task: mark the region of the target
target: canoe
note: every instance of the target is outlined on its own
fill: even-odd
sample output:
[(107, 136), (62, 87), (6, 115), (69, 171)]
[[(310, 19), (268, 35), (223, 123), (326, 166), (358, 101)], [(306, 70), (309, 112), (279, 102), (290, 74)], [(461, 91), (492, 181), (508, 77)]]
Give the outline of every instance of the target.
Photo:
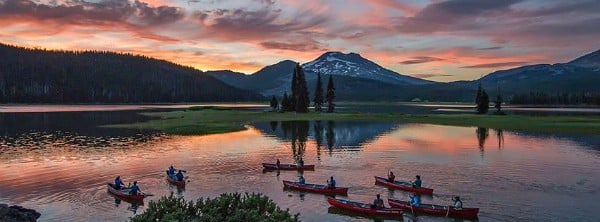
[(329, 189), (326, 185), (310, 184), (301, 184), (297, 182), (289, 181), (284, 180), (283, 183), (284, 184), (284, 188), (305, 191), (318, 193), (329, 194), (347, 195), (348, 189), (348, 187), (337, 187), (333, 189)]
[(412, 212), (413, 214), (430, 215), (446, 217), (460, 218), (465, 219), (472, 219), (477, 218), (479, 208), (463, 208), (458, 210), (453, 207), (440, 205), (426, 204), (421, 204), (417, 207), (415, 206), (411, 206), (409, 201), (405, 201), (393, 199), (387, 199), (390, 206), (402, 209), (408, 212)]
[(365, 215), (376, 216), (397, 217), (401, 217), (403, 211), (399, 209), (395, 208), (387, 208), (379, 209), (371, 208), (371, 204), (368, 204), (357, 202), (352, 201), (333, 198), (328, 198), (328, 203), (333, 206), (350, 211), (363, 214)]
[(173, 177), (168, 173), (168, 169), (166, 172), (167, 176), (166, 178), (168, 182), (181, 188), (185, 188), (186, 183), (185, 180), (185, 179), (182, 181), (178, 181), (174, 178), (174, 174)]
[(422, 188), (413, 188), (411, 183), (410, 182), (400, 181), (389, 182), (387, 178), (375, 176), (376, 184), (383, 185), (389, 187), (398, 189), (411, 192), (415, 192), (421, 194), (423, 194), (432, 195), (433, 191), (433, 190), (434, 189), (421, 187)]
[(278, 170), (314, 170), (315, 165), (305, 165), (301, 167), (297, 166), (299, 165), (291, 164), (280, 164), (278, 168), (277, 165), (273, 163), (262, 163), (263, 167), (267, 169)]
[(133, 195), (129, 194), (130, 189), (128, 188), (117, 190), (114, 188), (114, 184), (110, 183), (107, 184), (108, 188), (108, 191), (118, 197), (125, 199), (140, 201), (141, 201), (148, 195), (143, 194)]

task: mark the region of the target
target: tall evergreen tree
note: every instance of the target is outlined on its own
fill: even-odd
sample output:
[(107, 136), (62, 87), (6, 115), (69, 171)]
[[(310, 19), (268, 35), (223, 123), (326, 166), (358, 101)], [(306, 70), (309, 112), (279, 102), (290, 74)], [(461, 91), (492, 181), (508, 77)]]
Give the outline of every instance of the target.
[(480, 83), (478, 88), (476, 100), (476, 105), (477, 113), (480, 114), (485, 114), (488, 112), (489, 106), (489, 97), (485, 90), (482, 88), (481, 83)]
[(270, 106), (274, 111), (277, 110), (278, 105), (279, 105), (278, 101), (275, 96), (273, 96), (270, 102)]
[(297, 88), (296, 95), (297, 97), (295, 111), (299, 113), (307, 113), (308, 111), (308, 107), (310, 102), (308, 92), (307, 85), (304, 73), (302, 68), (298, 63), (296, 66), (296, 80)]
[(326, 98), (328, 105), (327, 112), (330, 112), (328, 113), (334, 112), (335, 106), (334, 102), (335, 98), (335, 89), (332, 76), (331, 74), (329, 77), (327, 88), (327, 91)]
[(315, 91), (315, 95), (313, 100), (314, 102), (314, 108), (316, 112), (321, 112), (322, 110), (323, 102), (324, 100), (323, 95), (323, 91), (321, 77), (320, 72), (318, 72), (317, 81)]
[(477, 110), (479, 108), (477, 108), (480, 102), (481, 97), (482, 93), (482, 88), (481, 81), (478, 86), (478, 88), (476, 96), (475, 102), (477, 106), (476, 105)]
[(493, 113), (499, 115), (504, 115), (504, 112), (502, 110), (502, 95), (500, 95), (500, 89), (498, 86), (498, 89), (496, 93), (496, 100), (494, 102), (494, 107), (496, 108), (496, 112)]
[(291, 85), (291, 94), (289, 98), (289, 101), (290, 105), (288, 111), (295, 111), (297, 98), (297, 70), (298, 69), (294, 68), (293, 73)]
[(281, 105), (281, 111), (285, 112), (290, 110), (290, 101), (288, 97), (287, 92), (284, 92), (284, 94), (282, 98)]

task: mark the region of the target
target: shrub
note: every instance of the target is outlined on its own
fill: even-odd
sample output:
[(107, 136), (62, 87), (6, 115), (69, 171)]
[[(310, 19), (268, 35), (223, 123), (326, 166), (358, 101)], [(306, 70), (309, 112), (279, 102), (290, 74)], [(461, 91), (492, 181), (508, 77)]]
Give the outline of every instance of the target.
[(245, 193), (244, 195), (237, 193), (225, 193), (214, 199), (207, 198), (207, 199), (200, 198), (195, 203), (192, 201), (187, 202), (182, 198), (171, 195), (161, 197), (157, 202), (151, 201), (148, 208), (144, 213), (137, 215), (130, 220), (133, 222), (154, 221), (222, 221), (277, 222), (298, 221), (299, 214), (291, 215), (289, 209), (281, 210), (271, 199), (264, 195), (252, 193), (252, 194)]

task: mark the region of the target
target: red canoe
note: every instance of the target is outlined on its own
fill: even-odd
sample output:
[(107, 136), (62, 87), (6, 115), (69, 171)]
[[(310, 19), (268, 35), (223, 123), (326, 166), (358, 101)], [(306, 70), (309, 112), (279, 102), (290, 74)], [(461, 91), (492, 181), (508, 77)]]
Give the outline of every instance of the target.
[(402, 210), (395, 208), (389, 208), (377, 209), (371, 208), (371, 205), (352, 201), (333, 198), (328, 198), (327, 202), (328, 201), (332, 206), (344, 209), (350, 211), (367, 215), (376, 216), (397, 217), (401, 217), (403, 212)]
[(468, 219), (472, 219), (477, 218), (479, 208), (463, 208), (459, 210), (453, 208), (455, 207), (429, 204), (420, 204), (418, 207), (410, 205), (410, 202), (393, 199), (389, 199), (388, 202), (390, 206), (402, 209), (408, 212), (411, 212), (415, 214), (422, 214), (439, 216), (448, 217)]
[(386, 178), (375, 176), (376, 184), (378, 184), (402, 190), (424, 194), (432, 195), (433, 191), (433, 189), (421, 187), (422, 188), (413, 188), (411, 183), (410, 182), (400, 181), (389, 182), (387, 178)]
[(169, 175), (168, 170), (166, 172), (167, 176), (166, 178), (168, 182), (181, 188), (185, 188), (186, 183), (185, 180), (181, 181), (177, 181), (174, 177), (174, 176), (172, 177)]
[(297, 165), (293, 164), (279, 164), (279, 167), (276, 166), (278, 165), (271, 163), (262, 163), (263, 167), (267, 169), (278, 170), (314, 170), (315, 165), (305, 165), (301, 167)]
[(141, 201), (147, 196), (144, 194), (133, 195), (129, 194), (130, 189), (126, 188), (120, 190), (116, 190), (113, 186), (115, 185), (111, 183), (109, 183), (107, 184), (108, 188), (108, 191), (113, 194), (121, 198), (131, 200)]
[(329, 194), (347, 195), (348, 189), (347, 187), (337, 187), (333, 189), (329, 189), (326, 185), (310, 184), (300, 184), (297, 182), (283, 180), (284, 188), (298, 190), (312, 192), (318, 193)]

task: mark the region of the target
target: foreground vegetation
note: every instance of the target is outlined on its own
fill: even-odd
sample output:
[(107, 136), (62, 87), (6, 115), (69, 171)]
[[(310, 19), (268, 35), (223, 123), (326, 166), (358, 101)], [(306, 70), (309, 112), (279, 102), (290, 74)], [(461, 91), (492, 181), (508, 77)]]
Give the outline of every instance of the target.
[(162, 197), (156, 202), (150, 202), (149, 207), (143, 213), (131, 218), (131, 222), (160, 221), (245, 221), (252, 222), (257, 221), (272, 222), (293, 222), (298, 221), (299, 214), (291, 215), (288, 210), (282, 210), (269, 198), (261, 194), (254, 194), (225, 193), (218, 197), (213, 199), (206, 199), (200, 198), (194, 203), (193, 201), (187, 202), (182, 198), (171, 195)]
[(185, 135), (197, 135), (230, 132), (244, 130), (247, 124), (255, 122), (310, 120), (359, 121), (375, 121), (421, 123), (458, 126), (467, 126), (513, 130), (521, 130), (535, 132), (555, 132), (599, 135), (600, 131), (600, 117), (596, 116), (532, 116), (510, 115), (503, 116), (489, 115), (461, 114), (406, 115), (399, 113), (380, 113), (376, 114), (343, 112), (339, 113), (317, 113), (313, 112), (302, 114), (249, 111), (206, 108), (195, 108), (183, 111), (162, 112), (154, 113), (144, 113), (144, 115), (155, 117), (153, 120), (131, 124), (110, 126), (117, 127), (159, 130), (168, 134)]

